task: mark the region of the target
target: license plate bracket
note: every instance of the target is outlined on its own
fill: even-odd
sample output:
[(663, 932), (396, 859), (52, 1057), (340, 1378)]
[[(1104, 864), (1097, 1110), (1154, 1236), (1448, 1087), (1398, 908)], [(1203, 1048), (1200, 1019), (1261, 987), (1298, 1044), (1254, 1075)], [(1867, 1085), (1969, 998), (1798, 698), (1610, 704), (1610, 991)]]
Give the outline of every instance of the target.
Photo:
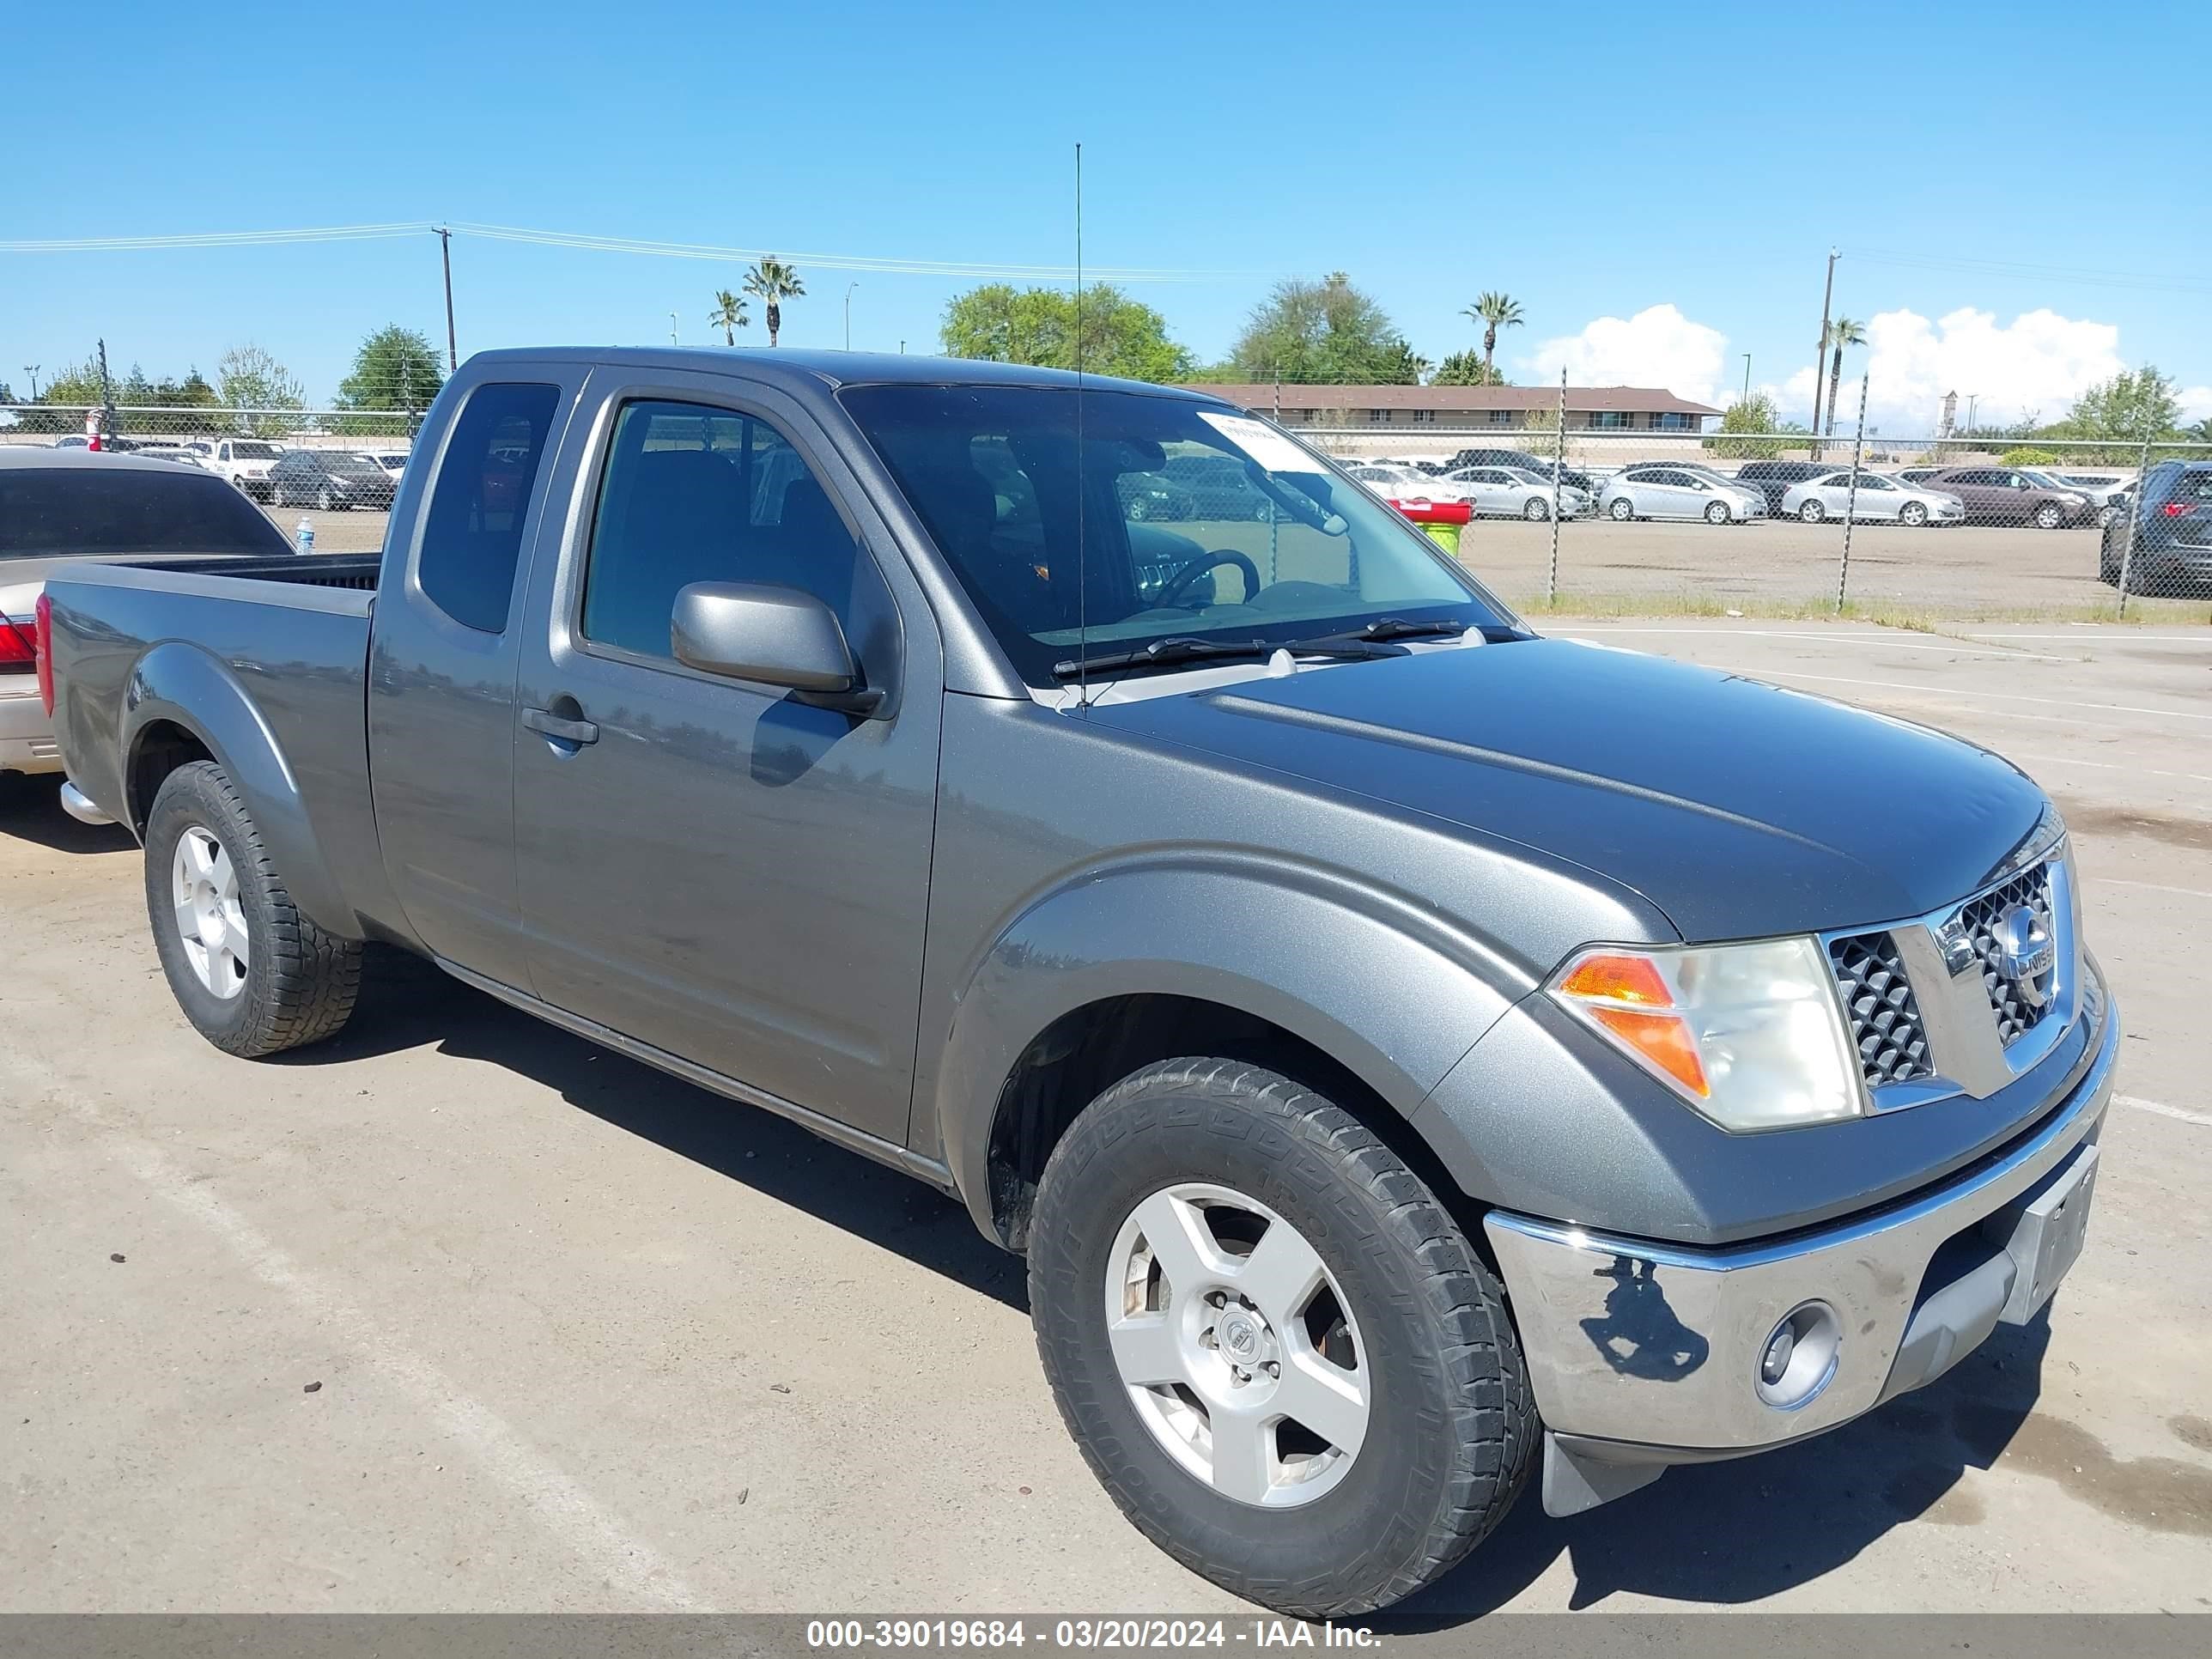
[(1984, 1224), (1984, 1234), (2004, 1248), (2016, 1267), (2014, 1288), (1999, 1317), (2003, 1324), (2026, 1324), (2049, 1299), (2079, 1256), (2084, 1243), (2098, 1167), (2099, 1147), (2088, 1144), (2025, 1197), (1990, 1217)]

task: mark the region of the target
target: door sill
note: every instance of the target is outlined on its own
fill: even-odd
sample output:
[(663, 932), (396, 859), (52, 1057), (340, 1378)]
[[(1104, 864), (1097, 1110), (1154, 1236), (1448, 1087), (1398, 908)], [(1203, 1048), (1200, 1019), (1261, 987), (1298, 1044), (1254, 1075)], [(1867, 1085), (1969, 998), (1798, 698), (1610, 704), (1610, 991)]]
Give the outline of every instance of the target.
[(628, 1036), (585, 1017), (565, 1011), (528, 993), (474, 971), (439, 956), (436, 963), (455, 978), (529, 1014), (723, 1097), (774, 1113), (830, 1142), (894, 1168), (957, 1198), (959, 1193), (947, 1165), (941, 1162)]

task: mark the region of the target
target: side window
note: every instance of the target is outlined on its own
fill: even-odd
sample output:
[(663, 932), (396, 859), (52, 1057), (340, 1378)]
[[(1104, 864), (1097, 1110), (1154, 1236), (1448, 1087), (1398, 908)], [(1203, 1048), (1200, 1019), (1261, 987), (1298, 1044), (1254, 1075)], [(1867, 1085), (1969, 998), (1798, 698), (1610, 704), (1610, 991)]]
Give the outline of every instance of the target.
[(524, 523), (558, 399), (558, 387), (544, 384), (486, 383), (468, 396), (444, 453), (428, 506), (416, 577), (424, 594), (452, 619), (483, 633), (504, 632), (517, 572)]
[(587, 639), (649, 657), (671, 658), (671, 620), (676, 597), (684, 586), (702, 581), (759, 583), (795, 587), (824, 600), (851, 631), (855, 570), (865, 554), (818, 480), (788, 440), (764, 421), (729, 410), (672, 402), (636, 401), (623, 406), (604, 471), (586, 569), (581, 631)]

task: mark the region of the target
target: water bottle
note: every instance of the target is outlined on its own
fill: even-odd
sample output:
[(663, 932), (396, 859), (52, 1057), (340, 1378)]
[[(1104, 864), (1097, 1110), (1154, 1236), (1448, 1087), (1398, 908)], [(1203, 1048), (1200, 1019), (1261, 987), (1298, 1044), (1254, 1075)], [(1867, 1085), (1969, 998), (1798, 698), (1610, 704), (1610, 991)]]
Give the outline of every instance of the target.
[(312, 553), (314, 542), (314, 528), (310, 520), (303, 515), (295, 527), (295, 541), (297, 552), (303, 555)]

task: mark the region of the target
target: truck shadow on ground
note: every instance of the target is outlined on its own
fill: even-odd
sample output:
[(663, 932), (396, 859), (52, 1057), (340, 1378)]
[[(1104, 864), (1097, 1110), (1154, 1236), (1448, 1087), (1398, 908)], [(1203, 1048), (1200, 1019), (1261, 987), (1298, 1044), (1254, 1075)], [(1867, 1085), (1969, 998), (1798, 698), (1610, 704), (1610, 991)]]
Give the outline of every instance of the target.
[(88, 826), (70, 817), (58, 805), (59, 778), (50, 775), (31, 775), (0, 774), (0, 835), (70, 854), (135, 852), (137, 844), (129, 830), (119, 825)]
[(1643, 1490), (1582, 1516), (1555, 1521), (1542, 1512), (1536, 1471), (1515, 1511), (1465, 1563), (1429, 1592), (1372, 1620), (1378, 1630), (1413, 1632), (1453, 1627), (1504, 1606), (1565, 1556), (1574, 1575), (1569, 1606), (1588, 1608), (1618, 1593), (1695, 1603), (1744, 1604), (1775, 1595), (1829, 1574), (1901, 1523), (1972, 1527), (1984, 1517), (1984, 1504), (1966, 1472), (1990, 1468), (2029, 1418), (2041, 1391), (2049, 1322), (2041, 1315), (2028, 1327), (2005, 1327), (1939, 1381), (1829, 1434), (1747, 1460), (1674, 1468)]
[[(1586, 1608), (1620, 1593), (1692, 1603), (1748, 1603), (1802, 1585), (1841, 1567), (1899, 1524), (1975, 1525), (1984, 1509), (1966, 1472), (1990, 1468), (2029, 1419), (2040, 1393), (2049, 1325), (2041, 1316), (2028, 1328), (2005, 1328), (1944, 1378), (1844, 1428), (1793, 1448), (1735, 1462), (1675, 1468), (1643, 1491), (1583, 1516), (1558, 1521), (1543, 1515), (1535, 1478), (1499, 1530), (1432, 1590), (1367, 1621), (1385, 1633), (1450, 1629), (1507, 1605), (1565, 1557), (1574, 1576), (1570, 1606)], [(429, 1045), (451, 1056), (495, 1064), (537, 1081), (580, 1109), (1023, 1312), (1028, 1308), (1022, 1262), (984, 1242), (958, 1204), (911, 1178), (829, 1144), (769, 1112), (731, 1102), (549, 1025), (449, 979), (434, 967), (400, 953), (378, 951), (356, 1015), (336, 1039), (278, 1058), (276, 1063), (312, 1066)]]
[(915, 1179), (830, 1144), (771, 1112), (732, 1101), (566, 1032), (454, 981), (431, 964), (398, 951), (374, 950), (357, 1011), (343, 1032), (329, 1042), (276, 1057), (274, 1063), (302, 1066), (337, 1064), (379, 1054), (433, 1045), (442, 1054), (497, 1065), (558, 1091), (568, 1103), (602, 1120), (1024, 1312), (1028, 1309), (1022, 1261), (988, 1243), (959, 1204)]

